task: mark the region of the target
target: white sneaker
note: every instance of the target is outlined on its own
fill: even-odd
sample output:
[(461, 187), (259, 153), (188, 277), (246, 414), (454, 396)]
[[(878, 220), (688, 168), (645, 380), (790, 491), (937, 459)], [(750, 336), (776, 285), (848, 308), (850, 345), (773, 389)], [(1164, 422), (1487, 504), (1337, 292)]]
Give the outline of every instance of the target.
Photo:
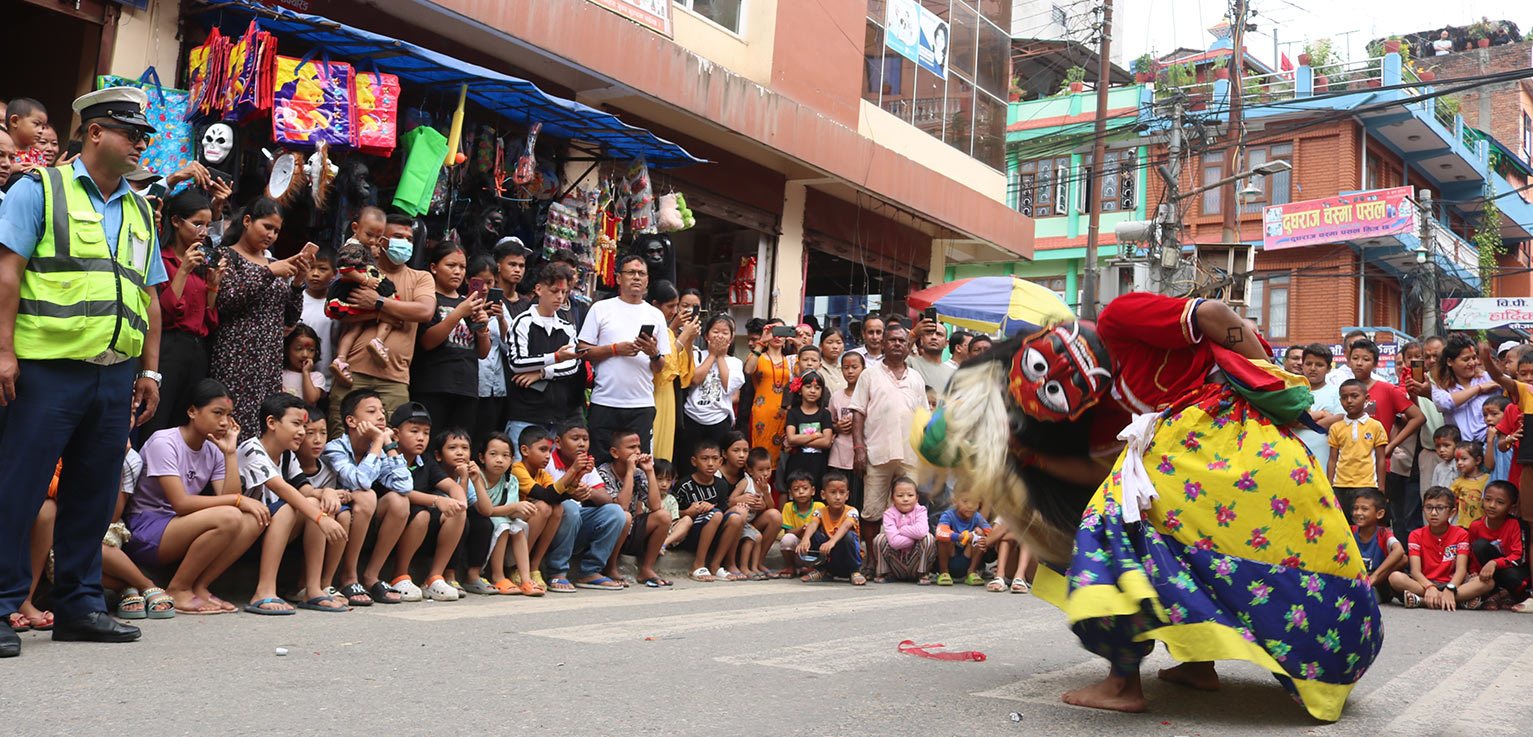
[(423, 600), (424, 596), (422, 590), (417, 586), (413, 582), (409, 577), (404, 577), (395, 581), (390, 584), (391, 588), (400, 594), (401, 602), (418, 602)]
[[(437, 578), (426, 587), (425, 593), (431, 600), (440, 602), (451, 601), (458, 601), (461, 595), (457, 590), (443, 578)], [(415, 590), (419, 593), (419, 588)]]

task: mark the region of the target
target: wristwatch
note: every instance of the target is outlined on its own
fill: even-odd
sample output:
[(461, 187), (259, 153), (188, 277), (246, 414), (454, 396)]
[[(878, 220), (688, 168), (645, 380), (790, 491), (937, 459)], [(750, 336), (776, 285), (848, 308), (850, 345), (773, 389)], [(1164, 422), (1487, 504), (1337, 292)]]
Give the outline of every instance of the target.
[(384, 299), (380, 297), (375, 302), (374, 311), (381, 312), (383, 308), (385, 303)]
[(162, 384), (163, 378), (162, 374), (149, 370), (141, 370), (136, 376), (136, 378), (146, 378), (154, 381), (158, 385)]
[(1452, 592), (1456, 592), (1458, 588), (1457, 584), (1450, 583), (1445, 585), (1445, 590)]

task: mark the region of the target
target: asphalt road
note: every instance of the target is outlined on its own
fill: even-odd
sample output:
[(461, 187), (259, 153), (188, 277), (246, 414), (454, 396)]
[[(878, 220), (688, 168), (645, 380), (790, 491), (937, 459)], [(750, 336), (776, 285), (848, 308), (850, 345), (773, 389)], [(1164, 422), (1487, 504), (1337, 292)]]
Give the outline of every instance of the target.
[[(783, 583), (680, 583), (672, 589), (522, 597), (475, 597), (459, 602), (378, 606), (346, 614), (303, 612), (287, 618), (241, 614), (147, 622), (143, 641), (126, 645), (52, 643), (45, 633), (25, 633), (23, 657), (1, 662), (0, 721), (7, 735), (403, 735), (490, 734), (707, 736), (852, 735), (1178, 735), (1525, 735), (1533, 731), (1533, 616), (1496, 612), (1441, 613), (1385, 608), (1385, 650), (1353, 695), (1343, 721), (1328, 726), (1311, 720), (1264, 671), (1243, 663), (1222, 663), (1224, 691), (1208, 695), (1148, 679), (1149, 714), (1123, 715), (1065, 706), (1058, 694), (1100, 677), (1106, 667), (1079, 647), (1056, 610), (1029, 595), (993, 594), (978, 588)], [(904, 639), (987, 653), (985, 662), (942, 662), (899, 653), (896, 645)], [(1161, 648), (1145, 671), (1169, 663)]]

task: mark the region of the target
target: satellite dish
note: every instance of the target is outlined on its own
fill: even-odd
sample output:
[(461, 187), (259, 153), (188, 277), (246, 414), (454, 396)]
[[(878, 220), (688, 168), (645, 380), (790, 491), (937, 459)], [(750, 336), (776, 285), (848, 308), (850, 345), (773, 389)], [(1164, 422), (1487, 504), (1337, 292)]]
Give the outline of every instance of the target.
[(283, 204), (289, 204), (302, 187), (304, 175), (301, 154), (294, 152), (284, 152), (273, 160), (265, 194), (270, 198)]

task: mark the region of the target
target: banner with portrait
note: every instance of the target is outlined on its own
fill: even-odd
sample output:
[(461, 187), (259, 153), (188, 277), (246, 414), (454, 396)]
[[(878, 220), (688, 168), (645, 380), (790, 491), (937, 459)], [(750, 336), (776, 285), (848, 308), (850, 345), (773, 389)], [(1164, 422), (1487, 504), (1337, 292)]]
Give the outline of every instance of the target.
[(917, 64), (921, 68), (945, 80), (950, 46), (951, 29), (948, 22), (940, 18), (927, 9), (917, 0), (888, 0), (886, 4), (885, 27), (885, 36), (887, 48)]

